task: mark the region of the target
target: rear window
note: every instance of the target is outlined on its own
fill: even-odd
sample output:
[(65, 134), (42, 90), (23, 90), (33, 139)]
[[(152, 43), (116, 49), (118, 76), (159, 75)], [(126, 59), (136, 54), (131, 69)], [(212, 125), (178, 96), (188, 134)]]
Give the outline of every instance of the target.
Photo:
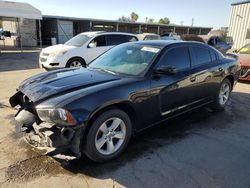
[(205, 48), (199, 47), (192, 47), (192, 48), (194, 55), (195, 60), (194, 61), (192, 65), (195, 66), (201, 65), (204, 64), (211, 62), (211, 58), (209, 50)]

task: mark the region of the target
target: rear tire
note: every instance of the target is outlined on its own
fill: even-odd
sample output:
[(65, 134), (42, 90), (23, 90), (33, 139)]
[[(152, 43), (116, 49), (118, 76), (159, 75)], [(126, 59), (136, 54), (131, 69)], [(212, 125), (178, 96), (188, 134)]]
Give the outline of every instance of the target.
[(130, 140), (132, 131), (132, 125), (129, 116), (123, 111), (116, 109), (106, 111), (97, 117), (95, 121), (92, 124), (86, 138), (85, 144), (83, 148), (83, 152), (92, 160), (96, 162), (104, 162), (115, 158), (119, 156), (123, 152)]
[(212, 106), (212, 108), (216, 109), (217, 110), (224, 110), (224, 109), (228, 102), (231, 94), (232, 88), (232, 87), (231, 83), (229, 79), (225, 78), (222, 82), (218, 91), (216, 95), (215, 100)]
[(66, 68), (81, 67), (86, 67), (86, 62), (81, 58), (75, 57), (77, 58), (71, 58), (66, 64)]

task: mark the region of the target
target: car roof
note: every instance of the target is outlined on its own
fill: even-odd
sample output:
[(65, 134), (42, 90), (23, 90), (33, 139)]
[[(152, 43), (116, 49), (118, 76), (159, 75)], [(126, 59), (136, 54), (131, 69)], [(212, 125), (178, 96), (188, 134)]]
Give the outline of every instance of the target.
[(186, 41), (169, 40), (145, 40), (147, 41), (142, 41), (132, 42), (134, 43), (142, 45), (146, 45), (151, 46), (163, 48), (169, 45), (174, 44), (183, 44), (198, 45), (196, 44), (208, 47), (209, 46), (205, 44), (200, 42)]
[(79, 34), (81, 35), (95, 35), (99, 33), (102, 33), (104, 31), (92, 31), (88, 32), (83, 32)]
[(88, 35), (95, 36), (105, 34), (120, 34), (124, 35), (137, 36), (134, 34), (123, 32), (113, 32), (99, 31), (93, 31), (91, 32), (83, 32), (79, 34), (84, 35)]

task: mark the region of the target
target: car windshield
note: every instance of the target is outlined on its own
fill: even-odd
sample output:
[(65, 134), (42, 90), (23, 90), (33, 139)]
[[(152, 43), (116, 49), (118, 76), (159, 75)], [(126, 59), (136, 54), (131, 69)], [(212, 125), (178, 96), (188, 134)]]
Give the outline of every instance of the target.
[(242, 54), (250, 54), (250, 44), (248, 44), (246, 45), (239, 50), (239, 53)]
[(91, 38), (90, 36), (81, 34), (82, 35), (78, 35), (67, 41), (65, 44), (66, 45), (78, 47), (80, 47), (84, 44)]
[(115, 74), (124, 74), (132, 76), (137, 76), (144, 72), (151, 63), (152, 61), (157, 55), (161, 49), (159, 48), (137, 44), (125, 43), (127, 44), (122, 44), (113, 48), (96, 59), (89, 65), (90, 68), (102, 70), (108, 72)]

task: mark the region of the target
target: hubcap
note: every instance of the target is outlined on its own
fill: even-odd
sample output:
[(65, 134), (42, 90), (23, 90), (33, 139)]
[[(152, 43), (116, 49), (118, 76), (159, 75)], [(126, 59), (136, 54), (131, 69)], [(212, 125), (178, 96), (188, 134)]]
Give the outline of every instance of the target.
[(71, 61), (70, 67), (81, 67), (83, 65), (78, 61), (73, 61), (72, 63)]
[(121, 146), (123, 144), (126, 134), (126, 127), (124, 122), (120, 118), (114, 117), (105, 121), (99, 128), (96, 135), (95, 140), (95, 144), (97, 151), (104, 155), (110, 155), (117, 151)]
[(228, 83), (223, 83), (225, 84), (222, 84), (220, 91), (219, 97), (219, 101), (221, 105), (223, 105), (228, 101), (230, 93), (230, 87)]

